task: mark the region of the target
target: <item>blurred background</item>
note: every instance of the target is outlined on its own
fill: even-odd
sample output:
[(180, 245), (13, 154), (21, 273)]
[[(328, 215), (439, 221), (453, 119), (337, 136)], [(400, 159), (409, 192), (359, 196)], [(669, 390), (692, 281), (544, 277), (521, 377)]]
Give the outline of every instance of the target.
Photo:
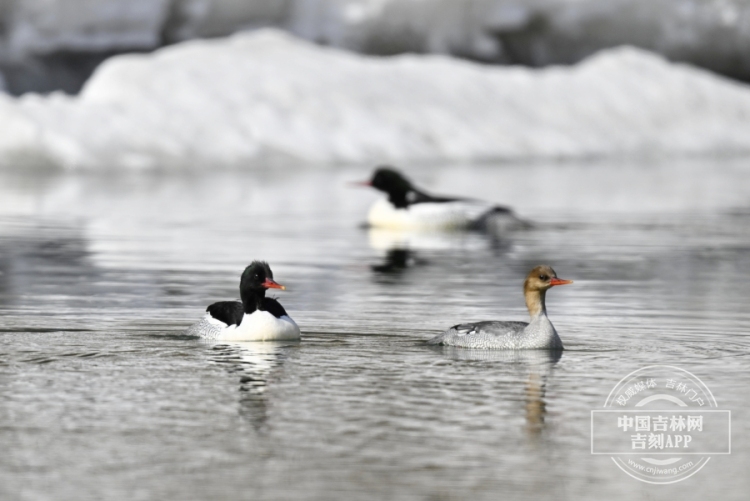
[(281, 28), (307, 40), (367, 54), (389, 55), (407, 52), (449, 54), (487, 63), (518, 64), (537, 67), (553, 64), (573, 64), (603, 48), (626, 44), (654, 51), (674, 61), (684, 61), (742, 81), (750, 79), (750, 65), (746, 48), (750, 42), (750, 4), (743, 0), (615, 0), (604, 2), (589, 0), (440, 0), (418, 1), (371, 0), (278, 0), (274, 2), (249, 0), (4, 0), (1, 5), (0, 64), (6, 90), (13, 94), (60, 90), (75, 94), (98, 64), (111, 55), (136, 51), (145, 52), (191, 39), (227, 36), (237, 31), (271, 26)]
[[(750, 211), (750, 0), (0, 0), (0, 464), (0, 500), (176, 499), (498, 499), (745, 499), (750, 485), (748, 358)], [(731, 456), (716, 456), (695, 476), (671, 485), (653, 486), (625, 476), (608, 457), (590, 455), (589, 417), (621, 378), (642, 366), (673, 365), (695, 373), (734, 416)], [(426, 192), (480, 199), (512, 208), (531, 228), (496, 233), (374, 230), (362, 227), (370, 207), (382, 194), (348, 184), (369, 179), (375, 165), (393, 164)], [(460, 322), (528, 318), (520, 287), (530, 268), (543, 262), (576, 284), (549, 292), (547, 308), (567, 350), (557, 357), (428, 348), (423, 341)], [(213, 301), (236, 299), (240, 272), (252, 259), (268, 259), (277, 280), (288, 287), (278, 298), (303, 330), (301, 343), (208, 343), (183, 334)]]
[(0, 82), (8, 94), (0, 96), (0, 163), (96, 169), (166, 168), (208, 163), (233, 167), (289, 160), (313, 164), (363, 164), (387, 161), (478, 161), (608, 157), (671, 154), (746, 154), (750, 149), (748, 117), (750, 97), (743, 82), (749, 78), (750, 4), (743, 0), (616, 0), (605, 2), (578, 0), (478, 0), (456, 1), (320, 0), (263, 2), (219, 0), (86, 0), (56, 1), (3, 1), (0, 40)]

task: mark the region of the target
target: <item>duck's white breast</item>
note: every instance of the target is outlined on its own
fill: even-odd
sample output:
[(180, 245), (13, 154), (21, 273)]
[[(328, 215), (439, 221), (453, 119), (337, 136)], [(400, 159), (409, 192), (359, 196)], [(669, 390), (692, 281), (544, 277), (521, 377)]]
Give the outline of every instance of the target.
[(300, 329), (291, 317), (285, 315), (279, 318), (266, 311), (256, 311), (250, 314), (245, 313), (242, 321), (239, 326), (234, 325), (224, 328), (217, 339), (229, 341), (263, 341), (286, 340), (295, 340), (300, 339)]

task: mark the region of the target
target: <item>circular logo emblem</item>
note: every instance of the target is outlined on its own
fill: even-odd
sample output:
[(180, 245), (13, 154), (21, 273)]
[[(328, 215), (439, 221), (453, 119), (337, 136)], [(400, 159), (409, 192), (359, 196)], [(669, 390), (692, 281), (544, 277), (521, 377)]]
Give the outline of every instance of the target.
[(650, 483), (666, 484), (681, 481), (697, 473), (714, 455), (731, 453), (730, 425), (731, 415), (729, 410), (720, 410), (712, 393), (702, 381), (690, 372), (671, 366), (648, 366), (628, 374), (614, 387), (604, 404), (604, 409), (591, 411), (592, 454), (609, 455), (618, 467), (633, 478)]

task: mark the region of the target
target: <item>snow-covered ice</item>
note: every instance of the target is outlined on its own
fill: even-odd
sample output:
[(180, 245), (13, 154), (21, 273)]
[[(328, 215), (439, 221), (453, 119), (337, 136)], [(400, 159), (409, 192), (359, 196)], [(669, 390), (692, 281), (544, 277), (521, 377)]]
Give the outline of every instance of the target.
[(683, 65), (670, 63), (650, 52), (624, 47), (600, 53), (575, 66), (538, 69), (481, 65), (445, 56), (370, 57), (314, 45), (269, 28), (216, 40), (186, 42), (147, 54), (115, 56), (100, 67), (78, 96), (0, 96), (0, 163), (48, 164), (74, 168), (119, 168), (249, 166), (293, 160), (317, 164), (340, 163), (405, 162), (679, 154), (750, 153), (750, 87)]

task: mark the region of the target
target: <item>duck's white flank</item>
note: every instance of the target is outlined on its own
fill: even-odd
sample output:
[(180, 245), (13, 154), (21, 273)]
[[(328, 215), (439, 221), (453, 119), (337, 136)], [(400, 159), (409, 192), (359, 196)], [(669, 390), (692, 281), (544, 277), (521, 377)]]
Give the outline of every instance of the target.
[(373, 204), (368, 215), (368, 222), (371, 226), (383, 228), (417, 230), (423, 229), (428, 230), (461, 229), (469, 226), (480, 218), (493, 208), (491, 204), (481, 201), (465, 200), (459, 200), (451, 202), (426, 202), (409, 205), (405, 208), (396, 208), (384, 197)]

